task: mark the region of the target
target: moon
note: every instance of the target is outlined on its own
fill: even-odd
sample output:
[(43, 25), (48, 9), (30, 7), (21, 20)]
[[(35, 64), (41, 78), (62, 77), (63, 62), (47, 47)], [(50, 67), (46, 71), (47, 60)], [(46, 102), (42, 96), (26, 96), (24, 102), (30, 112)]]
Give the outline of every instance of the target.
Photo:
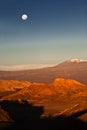
[(28, 15), (27, 14), (23, 14), (22, 16), (22, 20), (27, 20), (28, 19)]

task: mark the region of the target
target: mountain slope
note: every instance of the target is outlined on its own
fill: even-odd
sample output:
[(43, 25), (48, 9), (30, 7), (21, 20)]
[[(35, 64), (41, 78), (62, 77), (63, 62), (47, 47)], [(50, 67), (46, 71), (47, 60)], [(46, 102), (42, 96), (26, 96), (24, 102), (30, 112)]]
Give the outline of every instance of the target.
[(15, 80), (27, 80), (31, 82), (47, 83), (51, 83), (53, 82), (55, 78), (62, 78), (73, 79), (78, 81), (82, 83), (87, 85), (87, 61), (83, 62), (81, 61), (77, 62), (77, 60), (69, 60), (71, 61), (66, 61), (62, 63), (52, 67), (49, 67), (41, 69), (28, 70), (20, 71), (0, 71), (0, 79), (4, 79), (8, 80), (6, 79)]
[[(11, 99), (11, 100), (13, 99), (18, 100), (16, 99), (21, 99), (22, 96), (22, 99), (26, 99), (26, 100), (32, 97), (35, 98), (47, 96), (52, 96), (57, 94), (61, 94), (62, 96), (62, 94), (66, 95), (70, 93), (70, 94), (74, 93), (73, 94), (81, 92), (85, 90), (87, 90), (87, 87), (84, 85), (74, 80), (59, 78), (57, 78), (57, 80), (56, 78), (52, 84), (32, 83), (30, 85), (30, 82), (26, 82), (28, 83), (24, 86), (23, 87), (23, 82), (19, 81), (20, 85), (19, 84), (19, 89), (21, 84), (22, 89), (19, 91), (14, 93), (9, 96), (4, 97), (4, 99)], [(12, 87), (13, 89), (13, 86), (16, 87), (16, 85), (15, 83), (14, 85), (12, 81), (8, 81), (12, 83)]]
[(28, 87), (31, 83), (27, 81), (21, 81), (21, 82), (17, 80), (0, 80), (0, 98), (4, 96), (5, 95), (9, 95), (18, 91), (25, 87)]
[[(57, 78), (57, 80), (56, 78), (52, 84), (33, 83), (29, 84), (31, 83), (27, 81), (26, 85), (18, 91), (12, 94), (5, 96), (3, 96), (0, 100), (0, 104), (3, 109), (7, 110), (9, 110), (8, 112), (14, 115), (11, 117), (18, 117), (18, 119), (22, 119), (26, 120), (27, 114), (28, 111), (30, 116), (29, 108), (28, 107), (30, 103), (34, 106), (34, 108), (43, 106), (43, 111), (41, 108), (41, 114), (40, 112), (41, 117), (46, 117), (53, 116), (51, 117), (61, 116), (72, 117), (73, 119), (72, 115), (76, 116), (79, 118), (79, 119), (87, 122), (86, 114), (87, 110), (87, 86), (78, 82), (74, 80), (69, 79)], [(25, 109), (26, 113), (24, 114), (22, 114), (21, 112), (23, 112)], [(23, 82), (19, 81), (22, 86)], [(33, 114), (30, 115), (33, 116), (33, 119), (35, 115)], [(1, 112), (3, 116), (3, 111), (1, 111)], [(17, 111), (15, 114), (14, 111)], [(75, 114), (75, 113), (79, 113), (76, 115)], [(21, 107), (23, 107), (22, 110), (21, 109)], [(18, 114), (19, 112), (20, 112), (20, 114)], [(24, 115), (24, 119), (23, 116), (23, 115)], [(9, 81), (10, 83), (10, 80)], [(12, 84), (13, 86), (13, 83)]]
[(0, 107), (0, 122), (4, 122), (2, 121), (7, 122), (12, 122), (12, 120), (7, 112), (5, 111)]

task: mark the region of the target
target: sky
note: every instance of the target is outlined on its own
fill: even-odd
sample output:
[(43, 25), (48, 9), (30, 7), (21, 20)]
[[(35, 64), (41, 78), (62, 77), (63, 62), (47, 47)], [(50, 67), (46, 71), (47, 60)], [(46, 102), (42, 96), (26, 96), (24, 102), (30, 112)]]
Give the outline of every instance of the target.
[[(0, 0), (0, 65), (3, 66), (18, 65), (35, 64), (33, 65), (42, 64), (57, 64), (68, 59), (74, 58), (87, 59), (87, 0)], [(29, 19), (25, 20), (21, 20), (23, 19), (21, 18), (22, 14), (27, 14)]]

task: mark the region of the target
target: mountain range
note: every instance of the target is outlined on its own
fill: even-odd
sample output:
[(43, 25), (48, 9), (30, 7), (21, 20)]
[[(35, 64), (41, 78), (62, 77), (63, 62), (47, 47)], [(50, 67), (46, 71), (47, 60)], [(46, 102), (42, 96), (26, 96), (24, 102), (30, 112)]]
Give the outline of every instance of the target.
[(28, 70), (12, 71), (0, 71), (0, 79), (13, 80), (26, 80), (30, 82), (46, 83), (51, 83), (53, 82), (55, 78), (62, 78), (73, 79), (78, 81), (82, 83), (87, 85), (87, 60), (72, 59), (67, 61), (66, 61), (59, 64), (55, 66), (48, 67), (36, 69)]
[(55, 66), (29, 70), (13, 71), (0, 71), (0, 130), (9, 130), (30, 129), (30, 130), (34, 129), (49, 130), (47, 129), (59, 130), (57, 129), (64, 130), (86, 130), (87, 128), (87, 61), (85, 60), (73, 59), (66, 61)]

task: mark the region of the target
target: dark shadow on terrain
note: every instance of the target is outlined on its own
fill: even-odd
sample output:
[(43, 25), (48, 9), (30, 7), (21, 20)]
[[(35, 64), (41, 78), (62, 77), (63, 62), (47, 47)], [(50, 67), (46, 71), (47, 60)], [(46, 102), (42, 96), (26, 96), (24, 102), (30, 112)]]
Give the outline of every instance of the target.
[(79, 119), (77, 118), (80, 116), (86, 113), (87, 113), (87, 110), (85, 110), (75, 113), (72, 115), (67, 117), (63, 115), (56, 117), (52, 118), (51, 116), (45, 118), (41, 118), (42, 113), (43, 115), (44, 109), (42, 106), (40, 107), (33, 106), (26, 101), (24, 101), (21, 103), (20, 103), (17, 101), (3, 101), (1, 102), (0, 103), (1, 107), (8, 112), (11, 118), (15, 121), (14, 124), (11, 125), (6, 128), (2, 129), (5, 130), (19, 130), (23, 129), (26, 130), (24, 129), (31, 130), (39, 130), (37, 129), (44, 130), (51, 130), (49, 129), (56, 130), (87, 130), (87, 123), (82, 121)]
[(20, 122), (18, 121), (22, 122), (26, 122), (26, 121), (40, 118), (40, 116), (43, 112), (43, 107), (40, 107), (32, 106), (32, 104), (30, 104), (26, 101), (24, 99), (21, 103), (18, 101), (11, 101), (5, 100), (1, 102), (0, 101), (1, 108), (8, 112), (10, 116), (15, 122)]

